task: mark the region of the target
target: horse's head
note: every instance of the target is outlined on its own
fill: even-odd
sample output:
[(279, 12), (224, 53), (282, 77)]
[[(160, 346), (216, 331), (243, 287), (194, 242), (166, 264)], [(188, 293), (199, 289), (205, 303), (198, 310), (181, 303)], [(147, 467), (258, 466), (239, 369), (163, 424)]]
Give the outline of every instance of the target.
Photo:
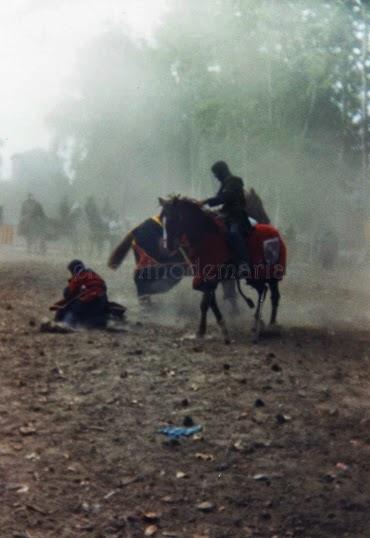
[(205, 232), (216, 228), (211, 216), (203, 210), (198, 202), (184, 197), (177, 196), (173, 196), (168, 199), (159, 198), (159, 202), (162, 207), (162, 219), (164, 230), (164, 236), (165, 242), (169, 251), (173, 251), (178, 249), (183, 238), (186, 237), (191, 244), (200, 239)]
[(181, 239), (185, 233), (184, 228), (184, 217), (181, 204), (180, 203), (180, 197), (174, 196), (167, 199), (159, 198), (159, 202), (162, 208), (161, 219), (162, 217), (163, 228), (164, 232), (163, 235), (165, 247), (170, 251), (174, 251), (178, 249), (180, 245)]

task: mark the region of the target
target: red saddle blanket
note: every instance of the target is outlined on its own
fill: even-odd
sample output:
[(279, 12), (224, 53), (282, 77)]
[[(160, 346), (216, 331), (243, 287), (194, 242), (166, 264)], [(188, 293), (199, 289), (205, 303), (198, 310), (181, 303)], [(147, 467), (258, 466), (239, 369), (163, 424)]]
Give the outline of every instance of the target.
[[(230, 261), (233, 256), (227, 243), (224, 223), (220, 220), (216, 220), (221, 233), (210, 233), (204, 236), (203, 240), (190, 252), (194, 274), (193, 285), (194, 289), (203, 289), (205, 284), (210, 285), (217, 285), (218, 281), (235, 277), (236, 272)], [(251, 280), (257, 280), (276, 279), (281, 280), (286, 272), (287, 254), (286, 246), (277, 229), (268, 224), (256, 224), (246, 237), (247, 247), (251, 263)]]

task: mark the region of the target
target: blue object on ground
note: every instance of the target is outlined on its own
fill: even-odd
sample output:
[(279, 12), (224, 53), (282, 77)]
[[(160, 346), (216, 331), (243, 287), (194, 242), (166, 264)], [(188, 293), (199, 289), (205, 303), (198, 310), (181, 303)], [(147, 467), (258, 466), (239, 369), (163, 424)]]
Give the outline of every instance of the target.
[(190, 427), (183, 427), (167, 426), (162, 428), (158, 430), (158, 432), (171, 438), (172, 439), (178, 439), (182, 437), (189, 437), (194, 434), (202, 431), (202, 426), (198, 425)]

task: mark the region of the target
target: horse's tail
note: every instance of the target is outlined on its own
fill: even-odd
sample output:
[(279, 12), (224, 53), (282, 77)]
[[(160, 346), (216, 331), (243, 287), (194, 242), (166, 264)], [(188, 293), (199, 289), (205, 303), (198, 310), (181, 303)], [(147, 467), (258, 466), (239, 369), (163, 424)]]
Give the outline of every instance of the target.
[(132, 246), (132, 243), (134, 239), (133, 230), (131, 230), (123, 239), (113, 251), (110, 256), (108, 260), (108, 267), (114, 270), (118, 268), (121, 264), (127, 255), (129, 251)]

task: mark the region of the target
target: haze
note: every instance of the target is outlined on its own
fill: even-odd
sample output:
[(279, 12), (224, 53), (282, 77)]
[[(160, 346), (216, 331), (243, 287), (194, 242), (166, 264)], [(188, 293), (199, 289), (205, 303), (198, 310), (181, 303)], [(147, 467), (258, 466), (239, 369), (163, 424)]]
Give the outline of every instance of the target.
[(3, 154), (5, 158), (3, 176), (8, 177), (10, 173), (9, 158), (11, 154), (37, 146), (48, 147), (50, 140), (50, 133), (45, 126), (45, 117), (65, 92), (73, 92), (73, 85), (70, 80), (75, 71), (78, 55), (96, 35), (114, 25), (124, 27), (135, 38), (149, 38), (159, 23), (161, 15), (165, 8), (165, 0), (62, 0), (11, 0), (0, 3), (0, 68), (1, 88), (0, 111), (1, 122), (0, 137), (5, 143)]
[(17, 224), (21, 202), (29, 191), (41, 201), (49, 217), (58, 219), (61, 202), (85, 204), (88, 195), (110, 202), (119, 218), (134, 224), (157, 211), (157, 198), (175, 192), (199, 198), (213, 194), (217, 187), (209, 168), (215, 160), (226, 159), (233, 173), (244, 178), (246, 188), (256, 188), (274, 224), (298, 237), (303, 260), (311, 259), (322, 234), (340, 238), (342, 251), (357, 250), (365, 253), (369, 211), (370, 95), (369, 10), (367, 2), (326, 1), (188, 0), (100, 1), (96, 0), (32, 1), (3, 2), (0, 13), (0, 70), (2, 85), (0, 104), (3, 168), (2, 197), (7, 223)]

